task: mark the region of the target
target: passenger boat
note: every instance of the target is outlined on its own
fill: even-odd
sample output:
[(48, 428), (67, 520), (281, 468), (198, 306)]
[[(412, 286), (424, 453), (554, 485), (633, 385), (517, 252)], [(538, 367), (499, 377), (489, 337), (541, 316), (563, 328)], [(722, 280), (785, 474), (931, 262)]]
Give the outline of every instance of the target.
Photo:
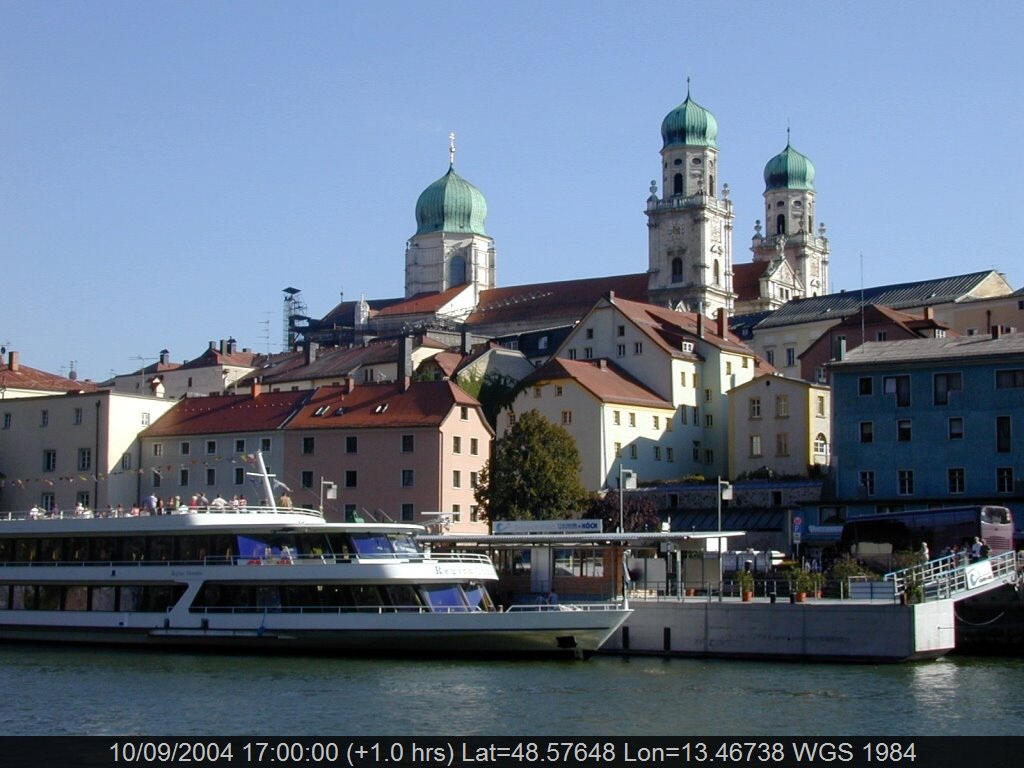
[(417, 540), (422, 525), (385, 523), (330, 523), (318, 511), (296, 508), (226, 506), (179, 510), (171, 515), (43, 519), (11, 515), (0, 523), (0, 640), (200, 647), (259, 651), (493, 656), (534, 655), (585, 657), (596, 651), (630, 614), (628, 607), (617, 603), (526, 605), (499, 610), (486, 588), (498, 580), (495, 568), (486, 554), (426, 552)]

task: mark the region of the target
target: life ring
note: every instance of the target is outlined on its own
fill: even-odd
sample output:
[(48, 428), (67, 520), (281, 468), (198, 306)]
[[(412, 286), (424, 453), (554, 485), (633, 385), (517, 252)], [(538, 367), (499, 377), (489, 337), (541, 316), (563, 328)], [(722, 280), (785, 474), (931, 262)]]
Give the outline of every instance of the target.
[(293, 564), (293, 561), (289, 559), (280, 559), (277, 564), (285, 565), (289, 565)]
[(249, 565), (261, 565), (262, 563), (263, 562), (259, 559), (251, 559), (246, 563)]

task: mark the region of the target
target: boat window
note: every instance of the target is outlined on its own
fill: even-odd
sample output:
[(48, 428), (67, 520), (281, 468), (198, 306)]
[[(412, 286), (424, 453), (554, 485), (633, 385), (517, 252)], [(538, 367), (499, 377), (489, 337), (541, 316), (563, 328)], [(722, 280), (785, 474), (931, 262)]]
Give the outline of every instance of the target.
[(483, 584), (472, 583), (466, 586), (464, 590), (466, 599), (470, 607), (476, 610), (489, 611), (494, 610), (494, 607), (486, 588)]
[(0, 562), (9, 562), (15, 549), (13, 540), (7, 539), (0, 539)]
[(416, 540), (412, 535), (406, 534), (390, 536), (394, 551), (399, 554), (419, 554), (420, 548)]
[(70, 561), (83, 562), (89, 560), (89, 540), (84, 538), (75, 538), (67, 540), (66, 559)]
[(124, 538), (121, 543), (122, 548), (119, 560), (129, 562), (140, 561), (144, 559), (146, 542), (144, 537), (135, 536)]
[(15, 562), (29, 562), (37, 560), (38, 546), (37, 540), (33, 539), (18, 539), (15, 550)]
[(10, 585), (0, 585), (0, 610), (7, 610), (10, 606), (10, 598), (11, 590)]
[(64, 602), (64, 610), (75, 611), (84, 611), (88, 609), (88, 587), (81, 585), (75, 585), (66, 587)]
[(118, 609), (122, 611), (136, 611), (140, 607), (142, 586), (132, 585), (127, 585), (119, 587), (119, 592)]
[(353, 600), (354, 604), (359, 607), (378, 607), (384, 604), (380, 590), (376, 585), (354, 585), (352, 588)]
[(428, 605), (436, 611), (466, 610), (466, 605), (461, 587), (456, 584), (440, 584), (436, 585), (424, 585), (420, 587), (421, 594)]
[(94, 561), (109, 562), (117, 559), (117, 540), (112, 538), (96, 538), (91, 541), (91, 547), (90, 560)]
[(386, 535), (382, 533), (353, 533), (350, 538), (357, 555), (377, 556), (392, 555), (393, 553), (391, 543)]
[(17, 609), (34, 609), (36, 604), (36, 588), (31, 585), (15, 585), (13, 589), (12, 608)]
[(417, 610), (422, 606), (422, 602), (419, 597), (415, 589), (412, 585), (390, 585), (386, 587), (386, 592), (391, 605), (401, 610)]
[(115, 587), (111, 586), (99, 586), (97, 587), (92, 587), (91, 604), (91, 610), (96, 611), (113, 611), (115, 608)]
[(149, 549), (145, 559), (149, 561), (162, 562), (173, 560), (173, 538), (169, 536), (155, 536), (148, 539)]
[(42, 585), (37, 587), (38, 597), (38, 608), (41, 610), (60, 610), (61, 604), (61, 587), (58, 585)]
[(297, 552), (295, 536), (286, 534), (274, 534), (258, 537), (237, 536), (238, 553), (243, 560), (253, 559), (285, 557), (289, 553), (294, 556)]

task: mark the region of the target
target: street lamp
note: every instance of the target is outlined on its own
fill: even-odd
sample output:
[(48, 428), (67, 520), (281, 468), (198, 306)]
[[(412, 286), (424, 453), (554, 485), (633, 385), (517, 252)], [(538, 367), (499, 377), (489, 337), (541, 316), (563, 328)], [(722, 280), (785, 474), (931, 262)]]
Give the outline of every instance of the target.
[(326, 490), (326, 498), (331, 499), (337, 499), (337, 485), (335, 482), (326, 480), (321, 476), (320, 487), (320, 497), (319, 510), (323, 515), (324, 509), (325, 488)]
[(718, 534), (718, 571), (719, 579), (718, 586), (720, 600), (722, 595), (723, 564), (722, 562), (723, 546), (721, 534), (723, 530), (722, 525), (722, 499), (731, 500), (733, 496), (732, 490), (732, 485), (727, 481), (723, 481), (720, 476), (716, 480), (717, 514)]
[(622, 589), (624, 607), (628, 607), (627, 588), (627, 575), (625, 555), (624, 504), (624, 491), (627, 489), (634, 489), (637, 487), (635, 470), (625, 470), (623, 464), (620, 460), (619, 473), (619, 532), (623, 537), (620, 543), (622, 547), (623, 591)]

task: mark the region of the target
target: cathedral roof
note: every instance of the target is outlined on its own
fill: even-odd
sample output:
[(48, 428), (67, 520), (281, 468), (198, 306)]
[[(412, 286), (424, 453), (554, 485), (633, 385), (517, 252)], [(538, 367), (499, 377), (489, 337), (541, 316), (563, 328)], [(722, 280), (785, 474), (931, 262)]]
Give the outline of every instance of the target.
[(805, 156), (791, 147), (788, 141), (785, 149), (768, 161), (763, 172), (767, 191), (779, 189), (814, 190), (815, 169), (810, 160)]
[(718, 129), (717, 121), (711, 112), (693, 101), (688, 93), (685, 101), (674, 109), (664, 118), (661, 129), (663, 140), (663, 149), (673, 146), (705, 146), (717, 148), (716, 140)]
[(434, 232), (469, 233), (486, 236), (484, 225), (487, 213), (486, 201), (479, 189), (454, 172), (454, 167), (450, 166), (448, 172), (442, 177), (427, 187), (420, 195), (415, 208), (418, 235)]

